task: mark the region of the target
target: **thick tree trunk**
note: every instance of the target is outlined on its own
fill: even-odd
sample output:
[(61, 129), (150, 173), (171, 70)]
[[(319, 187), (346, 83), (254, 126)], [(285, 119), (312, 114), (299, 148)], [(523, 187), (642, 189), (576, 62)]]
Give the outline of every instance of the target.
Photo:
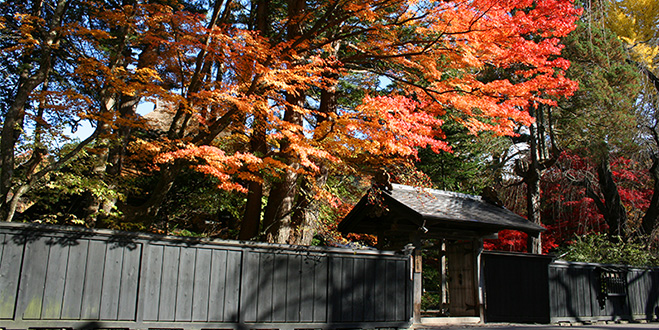
[[(239, 240), (249, 240), (258, 236), (261, 219), (262, 209), (263, 187), (263, 182), (250, 181), (248, 185), (248, 191), (245, 211), (239, 234)], [(254, 126), (250, 142), (251, 151), (259, 157), (263, 157), (267, 154), (266, 135), (266, 127), (265, 118), (258, 115), (253, 124)]]
[[(286, 159), (288, 167), (282, 177), (277, 181), (272, 184), (264, 216), (264, 229), (266, 233), (266, 241), (276, 243), (288, 243), (292, 230), (292, 226), (291, 217), (297, 192), (299, 163), (297, 157), (290, 148), (290, 142), (285, 139), (281, 143), (281, 156)], [(293, 93), (287, 94), (287, 100), (290, 105), (287, 109), (284, 116), (284, 120), (295, 125), (302, 125), (302, 116), (300, 112), (296, 107), (302, 107), (305, 95), (300, 91), (297, 95)], [(303, 134), (300, 132), (292, 132), (295, 134)]]
[[(328, 168), (325, 164), (321, 163), (317, 164), (320, 169), (319, 173), (313, 181), (308, 177), (303, 177), (300, 191), (298, 193), (298, 207), (296, 208), (291, 220), (292, 234), (289, 239), (289, 244), (302, 245), (310, 245), (314, 236), (316, 233), (320, 224), (320, 201), (315, 199), (316, 192), (323, 189), (326, 184), (329, 174)], [(320, 115), (317, 118), (317, 125), (323, 124), (329, 117), (328, 115), (336, 112), (338, 104), (337, 97), (337, 85), (335, 82), (327, 88), (321, 91), (319, 110)], [(338, 77), (334, 74), (326, 74), (328, 82), (332, 81)], [(317, 141), (324, 139), (324, 133), (319, 136), (313, 136)], [(338, 44), (335, 50), (335, 55), (338, 51)]]
[(248, 185), (248, 191), (247, 195), (244, 216), (241, 225), (238, 238), (241, 240), (250, 240), (258, 236), (262, 210), (263, 186), (261, 182), (250, 181)]
[[(108, 145), (102, 154), (99, 155), (98, 164), (94, 172), (104, 180), (110, 189), (115, 189), (117, 180), (121, 174), (125, 156), (133, 126), (129, 124), (119, 124), (112, 134), (112, 137), (103, 142)], [(95, 226), (98, 221), (101, 221), (108, 216), (117, 203), (117, 199), (113, 197), (92, 195), (86, 211), (87, 217), (87, 221)], [(135, 122), (137, 119), (137, 107), (141, 99), (140, 93), (136, 93), (130, 96), (124, 95), (119, 98), (118, 111), (121, 119), (126, 122)], [(152, 51), (147, 50), (143, 51), (137, 68), (142, 68), (146, 64), (142, 59), (142, 55), (149, 56)], [(109, 134), (109, 128), (105, 131)], [(100, 123), (97, 125), (104, 125)]]
[[(92, 176), (99, 180), (105, 181), (109, 158), (112, 145), (116, 140), (116, 136), (112, 136), (112, 128), (109, 122), (102, 121), (97, 121), (97, 129), (100, 133), (99, 138), (95, 147), (101, 151), (96, 156), (92, 170)], [(117, 68), (125, 68), (126, 64), (126, 60), (123, 55), (126, 50), (130, 31), (126, 28), (120, 28), (113, 31), (117, 37), (113, 46), (112, 56), (110, 56), (109, 65), (109, 71), (113, 71)], [(91, 227), (95, 227), (98, 215), (104, 200), (103, 196), (100, 196), (88, 190), (85, 194), (83, 210), (86, 224)], [(119, 95), (107, 81), (105, 86), (99, 91), (100, 101), (99, 114), (107, 114), (112, 112), (121, 107)]]
[[(250, 181), (248, 184), (248, 190), (244, 216), (241, 225), (239, 235), (239, 240), (248, 240), (256, 238), (260, 234), (261, 217), (263, 209), (262, 205), (262, 201), (264, 194), (263, 182)], [(265, 157), (267, 153), (266, 134), (266, 120), (264, 116), (260, 116), (257, 108), (253, 125), (253, 130), (250, 139), (250, 151), (259, 157)], [(269, 27), (268, 21), (268, 17), (269, 0), (260, 0), (256, 2), (255, 17), (255, 29), (259, 31), (262, 35), (267, 36)]]
[[(290, 142), (285, 140), (281, 142), (282, 156), (288, 161), (288, 166), (281, 178), (277, 181), (272, 183), (264, 216), (264, 230), (266, 234), (266, 241), (273, 243), (288, 243), (292, 230), (291, 217), (297, 192), (299, 164), (296, 157), (290, 149)], [(289, 108), (284, 116), (284, 120), (294, 124), (301, 125), (302, 121), (301, 115), (295, 110)], [(291, 96), (289, 93), (289, 101), (303, 102), (304, 97), (301, 93), (299, 96)]]
[[(545, 136), (543, 129), (537, 129), (536, 127), (543, 127), (543, 110), (540, 106), (538, 109), (531, 109), (530, 112), (536, 119), (536, 123), (530, 126), (529, 153), (527, 160), (518, 160), (515, 167), (515, 172), (522, 177), (527, 188), (526, 193), (526, 197), (527, 203), (526, 208), (528, 220), (536, 224), (541, 225), (540, 202), (541, 193), (540, 184), (540, 178), (548, 163), (552, 163), (548, 158), (548, 151), (543, 141)], [(528, 235), (527, 244), (527, 250), (529, 253), (542, 254), (542, 246), (541, 233), (536, 236)]]
[(271, 188), (264, 216), (264, 230), (266, 233), (266, 241), (273, 243), (279, 243), (283, 244), (288, 243), (292, 230), (291, 218), (297, 190), (297, 168), (294, 163), (283, 175), (279, 182), (273, 183), (273, 187)]
[(646, 211), (642, 220), (642, 229), (645, 234), (650, 235), (656, 227), (659, 216), (659, 157), (655, 156), (653, 158), (653, 164), (649, 171), (653, 179), (653, 192), (649, 207)]
[(608, 155), (604, 155), (600, 161), (597, 170), (600, 189), (603, 199), (603, 209), (600, 209), (601, 214), (602, 213), (609, 228), (609, 233), (612, 237), (619, 236), (621, 237), (625, 234), (623, 229), (626, 224), (627, 216), (625, 208), (622, 204), (618, 189), (613, 177), (610, 166)]
[[(288, 243), (292, 232), (292, 214), (298, 187), (298, 170), (300, 166), (296, 155), (290, 148), (290, 142), (285, 139), (281, 143), (280, 153), (286, 160), (288, 167), (280, 180), (272, 184), (264, 217), (264, 226), (266, 233), (267, 242)], [(284, 121), (300, 127), (304, 124), (301, 111), (304, 105), (305, 96), (302, 90), (286, 92), (286, 100), (288, 104), (284, 116)], [(288, 12), (287, 39), (294, 40), (301, 35), (301, 29), (299, 17), (304, 11), (306, 2), (302, 0), (288, 0)], [(296, 131), (292, 134), (304, 134)]]
[(315, 198), (316, 192), (324, 187), (328, 178), (328, 171), (326, 166), (321, 165), (320, 175), (316, 176), (313, 182), (306, 177), (302, 179), (301, 188), (297, 198), (299, 202), (291, 219), (291, 233), (288, 240), (288, 244), (299, 245), (310, 245), (320, 225), (320, 202)]
[[(540, 199), (541, 193), (539, 181), (539, 177), (534, 175), (531, 179), (526, 181), (527, 185), (527, 219), (533, 223), (541, 225), (540, 210)], [(542, 254), (542, 244), (541, 235), (540, 233), (536, 236), (528, 235), (527, 244), (527, 249), (529, 253), (538, 254)]]

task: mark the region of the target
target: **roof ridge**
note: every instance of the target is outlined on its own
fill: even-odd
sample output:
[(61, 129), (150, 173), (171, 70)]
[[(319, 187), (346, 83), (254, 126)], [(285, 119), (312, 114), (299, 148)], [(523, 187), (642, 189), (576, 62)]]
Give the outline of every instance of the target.
[(393, 187), (404, 190), (424, 190), (429, 192), (435, 195), (435, 193), (453, 197), (458, 197), (466, 199), (469, 199), (482, 202), (483, 200), (481, 196), (473, 195), (464, 193), (442, 190), (431, 188), (417, 187), (408, 185), (398, 184), (392, 184)]

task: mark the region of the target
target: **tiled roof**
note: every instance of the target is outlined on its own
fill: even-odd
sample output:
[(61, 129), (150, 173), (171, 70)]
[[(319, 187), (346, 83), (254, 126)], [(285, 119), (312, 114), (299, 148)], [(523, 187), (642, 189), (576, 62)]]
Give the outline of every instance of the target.
[(391, 190), (382, 193), (383, 203), (387, 211), (383, 213), (376, 210), (383, 207), (371, 204), (365, 195), (361, 200), (339, 225), (339, 230), (343, 232), (359, 232), (360, 229), (386, 226), (395, 223), (401, 224), (399, 219), (404, 219), (405, 223), (411, 224), (415, 223), (418, 228), (421, 224), (432, 230), (449, 230), (453, 229), (470, 230), (478, 232), (495, 232), (505, 229), (513, 229), (535, 234), (545, 230), (540, 226), (533, 223), (503, 207), (488, 202), (477, 196), (425, 188), (419, 188), (403, 185), (393, 184)]
[(536, 232), (544, 229), (507, 209), (485, 201), (479, 196), (465, 194), (432, 189), (418, 188), (393, 183), (393, 188), (388, 194), (395, 200), (418, 213), (425, 219), (480, 223), (503, 227), (507, 229), (528, 230)]

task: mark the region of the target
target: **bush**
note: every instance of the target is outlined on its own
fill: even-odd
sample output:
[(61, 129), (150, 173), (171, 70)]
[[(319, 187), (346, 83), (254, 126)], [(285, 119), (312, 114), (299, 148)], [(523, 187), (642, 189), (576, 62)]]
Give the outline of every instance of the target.
[(612, 238), (605, 234), (592, 233), (587, 235), (579, 236), (570, 244), (561, 250), (561, 258), (567, 261), (613, 264), (624, 264), (634, 266), (659, 266), (659, 259), (656, 251), (651, 250), (641, 243), (634, 241), (625, 241), (617, 237)]

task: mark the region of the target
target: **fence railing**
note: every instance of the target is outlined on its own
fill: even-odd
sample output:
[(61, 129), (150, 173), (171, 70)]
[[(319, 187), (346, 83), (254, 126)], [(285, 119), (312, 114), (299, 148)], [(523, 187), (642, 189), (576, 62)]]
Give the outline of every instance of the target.
[(97, 230), (83, 230), (74, 228), (2, 223), (0, 227), (0, 328), (13, 329), (44, 328), (165, 329), (300, 329), (408, 327), (411, 319), (412, 282), (410, 257), (389, 252), (326, 248), (313, 248), (228, 241), (191, 239)]
[(555, 261), (549, 256), (509, 253), (487, 252), (483, 254), (486, 300), (486, 320), (491, 321), (554, 323), (612, 320), (653, 320), (659, 316), (659, 268), (642, 268), (619, 265), (611, 265)]

